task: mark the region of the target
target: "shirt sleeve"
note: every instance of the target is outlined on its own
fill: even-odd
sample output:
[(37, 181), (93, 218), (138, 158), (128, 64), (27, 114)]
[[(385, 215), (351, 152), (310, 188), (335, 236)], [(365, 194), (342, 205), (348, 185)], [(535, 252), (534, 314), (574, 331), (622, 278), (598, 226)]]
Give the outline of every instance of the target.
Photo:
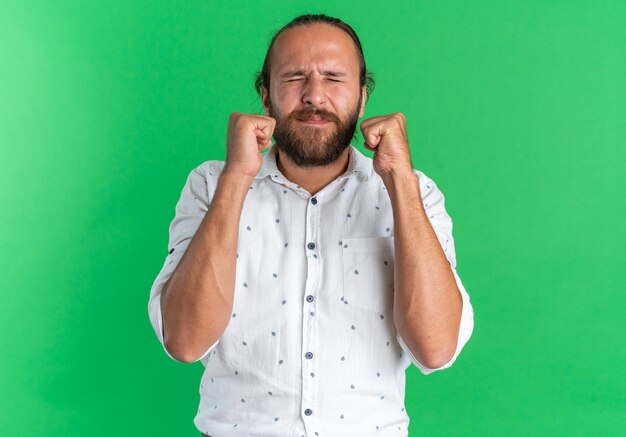
[[(159, 341), (162, 345), (165, 352), (171, 359), (178, 361), (167, 350), (164, 343), (163, 322), (161, 308), (161, 294), (164, 286), (175, 270), (179, 262), (196, 232), (206, 213), (215, 189), (215, 183), (216, 170), (210, 172), (211, 160), (191, 170), (189, 174), (175, 208), (175, 215), (169, 226), (169, 235), (168, 252), (163, 265), (151, 288), (148, 306), (148, 311), (151, 324)], [(199, 361), (206, 357), (219, 342), (219, 338), (201, 357), (194, 361)]]
[(457, 345), (454, 355), (447, 363), (437, 368), (429, 368), (418, 361), (411, 352), (401, 337), (397, 334), (397, 339), (401, 347), (408, 355), (412, 363), (425, 375), (448, 368), (453, 364), (472, 334), (474, 323), (473, 309), (467, 292), (456, 270), (456, 259), (452, 229), (452, 221), (445, 208), (445, 197), (433, 180), (418, 170), (413, 170), (419, 179), (420, 191), (424, 208), (441, 246), (448, 260), (463, 302)]

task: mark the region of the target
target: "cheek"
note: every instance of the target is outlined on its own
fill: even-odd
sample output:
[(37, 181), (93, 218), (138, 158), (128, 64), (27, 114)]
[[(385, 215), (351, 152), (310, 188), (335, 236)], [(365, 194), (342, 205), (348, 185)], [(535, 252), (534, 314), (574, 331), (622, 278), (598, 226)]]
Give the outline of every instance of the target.
[(279, 106), (287, 108), (287, 107), (292, 106), (300, 100), (301, 96), (300, 90), (296, 87), (279, 87), (275, 92), (272, 97), (274, 101), (278, 102)]
[(272, 100), (272, 105), (274, 112), (278, 114), (281, 118), (285, 118), (295, 110), (298, 106), (292, 101), (287, 99), (283, 96), (277, 96), (277, 98)]
[(348, 108), (351, 112), (354, 107), (355, 108), (358, 102), (358, 95), (355, 96), (353, 93), (346, 92), (345, 88), (334, 92), (330, 94), (332, 99), (333, 104), (338, 111), (342, 113), (348, 112)]

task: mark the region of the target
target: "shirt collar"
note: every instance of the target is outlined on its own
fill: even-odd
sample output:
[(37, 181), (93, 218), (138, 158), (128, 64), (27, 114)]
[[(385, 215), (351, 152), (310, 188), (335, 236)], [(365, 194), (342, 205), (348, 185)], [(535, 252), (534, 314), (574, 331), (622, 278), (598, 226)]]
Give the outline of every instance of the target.
[[(368, 180), (373, 169), (371, 159), (364, 155), (356, 148), (351, 143), (349, 146), (349, 161), (347, 171), (339, 177), (346, 177), (351, 175), (355, 172), (359, 172), (364, 176), (365, 180)], [(264, 154), (261, 168), (255, 177), (255, 179), (261, 179), (267, 176), (278, 175), (284, 176), (279, 170), (276, 163), (276, 159), (278, 148), (273, 144), (270, 149)]]

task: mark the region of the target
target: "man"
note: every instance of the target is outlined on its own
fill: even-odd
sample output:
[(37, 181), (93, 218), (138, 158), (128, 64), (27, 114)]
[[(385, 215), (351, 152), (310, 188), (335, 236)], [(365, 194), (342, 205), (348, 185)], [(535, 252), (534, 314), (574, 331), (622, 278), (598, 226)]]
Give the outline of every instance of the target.
[(444, 198), (434, 181), (412, 166), (404, 116), (400, 113), (369, 118), (360, 123), (365, 147), (375, 152), (371, 160), (350, 144), (372, 85), (359, 40), (352, 28), (340, 20), (322, 15), (307, 15), (295, 19), (279, 31), (270, 44), (262, 72), (256, 80), (266, 115), (230, 114), (228, 126), (226, 162), (208, 160), (190, 172), (170, 227), (169, 254), (150, 292), (149, 311), (151, 322), (169, 357), (187, 363), (201, 361), (206, 368), (200, 386), (201, 402), (194, 422), (201, 434), (215, 436), (328, 436), (407, 435), (409, 419), (404, 408), (405, 370), (412, 362), (425, 374), (451, 366), (473, 330), (473, 309), (457, 273), (451, 221), (444, 207)]

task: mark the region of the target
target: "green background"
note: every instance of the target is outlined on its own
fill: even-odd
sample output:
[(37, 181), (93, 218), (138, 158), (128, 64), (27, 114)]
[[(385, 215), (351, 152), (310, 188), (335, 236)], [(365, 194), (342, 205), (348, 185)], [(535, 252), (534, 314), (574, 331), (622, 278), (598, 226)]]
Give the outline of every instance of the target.
[(224, 159), (227, 117), (233, 111), (261, 113), (261, 104), (253, 89), (253, 74), (260, 69), (271, 33), (300, 13), (324, 13), (345, 19), (361, 37), (368, 67), (376, 74), (377, 86), (367, 105), (365, 117), (400, 111), (406, 113), (414, 166), (438, 182), (453, 221), (459, 273), (475, 307), (475, 333), (452, 368), (426, 377), (411, 365), (407, 374), (407, 400), (411, 435), (446, 436), (570, 436), (617, 435), (626, 428), (626, 365), (624, 292), (626, 95), (626, 1), (485, 1), (321, 2), (113, 1), (0, 1), (0, 243), (0, 310), (0, 435), (14, 436), (198, 435), (192, 422), (198, 406), (202, 364), (180, 364), (166, 357), (149, 323), (147, 305), (150, 288), (166, 257), (169, 222), (189, 170), (208, 159)]

